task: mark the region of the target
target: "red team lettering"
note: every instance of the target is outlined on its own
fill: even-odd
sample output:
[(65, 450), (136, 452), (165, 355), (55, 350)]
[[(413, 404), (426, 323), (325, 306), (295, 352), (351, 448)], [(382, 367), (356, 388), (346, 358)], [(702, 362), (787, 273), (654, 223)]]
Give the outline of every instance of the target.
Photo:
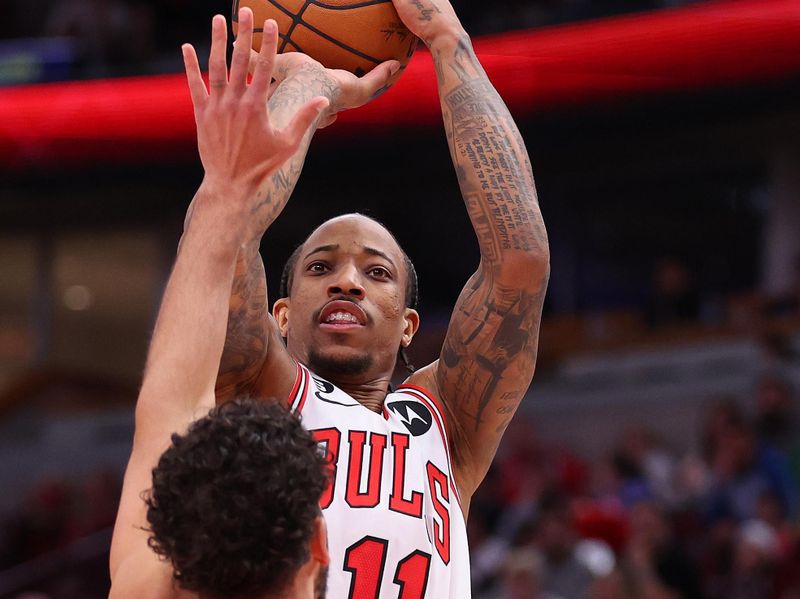
[(394, 454), (393, 490), (390, 497), (389, 508), (394, 511), (399, 512), (417, 518), (422, 518), (422, 512), (423, 494), (417, 491), (412, 491), (410, 500), (405, 500), (405, 473), (406, 453), (408, 449), (410, 440), (409, 435), (400, 433), (393, 433), (391, 438)]
[[(370, 454), (365, 493), (361, 493), (364, 465), (364, 453), (367, 442), (367, 431), (350, 431), (348, 441), (349, 447), (347, 481), (344, 500), (353, 508), (372, 508), (378, 505), (383, 495), (382, 471), (387, 439), (386, 435), (375, 433), (369, 435)], [(421, 518), (424, 495), (421, 491), (411, 491), (410, 498), (406, 499), (406, 454), (411, 439), (408, 434), (392, 433), (391, 440), (393, 455), (392, 489), (389, 501), (389, 509), (414, 518)], [(427, 462), (426, 472), (435, 514), (433, 521), (434, 544), (441, 559), (447, 565), (450, 560), (450, 500), (448, 476), (432, 463)], [(335, 427), (311, 431), (316, 439), (324, 445), (331, 470), (331, 480), (320, 501), (320, 508), (325, 509), (331, 505), (335, 491), (337, 467), (340, 455), (341, 433)], [(418, 555), (413, 560), (411, 556), (398, 573), (397, 585), (406, 589), (405, 597), (420, 581), (418, 576), (411, 577), (415, 582), (408, 586), (404, 583), (411, 582), (403, 579), (404, 569), (419, 569), (426, 573), (428, 567), (416, 568), (424, 562)], [(360, 557), (366, 550), (359, 544), (350, 548), (354, 551), (348, 558), (349, 565), (353, 574), (361, 568)], [(358, 582), (371, 588), (373, 581), (359, 580)], [(355, 597), (363, 596), (356, 592)], [(415, 591), (409, 596), (417, 595)]]
[(428, 461), (427, 466), (427, 471), (430, 488), (432, 492), (432, 501), (436, 512), (439, 517), (440, 523), (435, 517), (433, 522), (434, 532), (434, 543), (439, 554), (444, 563), (448, 564), (450, 560), (450, 517), (448, 509), (442, 500), (446, 501), (449, 505), (449, 483), (447, 475), (440, 470), (432, 463)]
[(381, 482), (383, 467), (383, 457), (387, 441), (386, 435), (372, 432), (370, 436), (370, 458), (366, 492), (361, 494), (360, 487), (362, 479), (363, 457), (367, 433), (363, 431), (350, 431), (349, 436), (350, 449), (346, 493), (346, 500), (349, 506), (355, 508), (374, 508), (380, 501)]

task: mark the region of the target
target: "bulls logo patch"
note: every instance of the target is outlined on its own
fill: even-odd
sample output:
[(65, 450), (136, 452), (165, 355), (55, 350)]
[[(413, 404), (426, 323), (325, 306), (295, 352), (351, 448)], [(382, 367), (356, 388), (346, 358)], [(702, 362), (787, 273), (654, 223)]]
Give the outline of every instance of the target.
[(401, 421), (408, 430), (412, 436), (417, 437), (424, 435), (430, 430), (433, 422), (433, 418), (431, 412), (422, 404), (411, 401), (396, 401), (386, 405), (388, 409), (398, 415)]

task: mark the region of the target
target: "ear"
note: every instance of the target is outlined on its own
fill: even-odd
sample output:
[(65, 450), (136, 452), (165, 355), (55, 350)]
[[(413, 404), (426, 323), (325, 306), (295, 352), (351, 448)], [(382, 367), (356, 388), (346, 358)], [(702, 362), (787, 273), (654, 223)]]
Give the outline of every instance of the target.
[(311, 538), (309, 547), (312, 559), (324, 567), (330, 565), (330, 555), (328, 549), (328, 541), (327, 526), (324, 518), (321, 514), (316, 520), (314, 526), (314, 531)]
[(406, 348), (409, 347), (420, 325), (420, 318), (417, 311), (409, 308), (406, 308), (404, 317), (405, 323), (402, 340), (401, 341), (402, 347)]
[(287, 338), (290, 308), (290, 302), (289, 298), (280, 298), (274, 303), (272, 313), (277, 323), (282, 336), (282, 337)]

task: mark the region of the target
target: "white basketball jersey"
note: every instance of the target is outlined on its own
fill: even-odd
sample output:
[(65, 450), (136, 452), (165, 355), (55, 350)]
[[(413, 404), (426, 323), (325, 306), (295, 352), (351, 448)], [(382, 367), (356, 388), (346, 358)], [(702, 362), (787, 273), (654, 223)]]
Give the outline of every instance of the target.
[(292, 409), (326, 449), (331, 465), (332, 483), (320, 499), (328, 529), (331, 560), (328, 582), (328, 598), (333, 599), (467, 599), (471, 596), (467, 534), (451, 464), (445, 420), (435, 398), (421, 388), (405, 386), (387, 395), (382, 413), (375, 413), (332, 384), (300, 365), (296, 384), (289, 401)]

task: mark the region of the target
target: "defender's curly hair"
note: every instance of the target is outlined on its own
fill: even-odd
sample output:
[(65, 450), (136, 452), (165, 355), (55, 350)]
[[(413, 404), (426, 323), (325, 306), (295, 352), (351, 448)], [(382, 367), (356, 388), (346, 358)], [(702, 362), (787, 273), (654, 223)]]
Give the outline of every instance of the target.
[(171, 447), (166, 450), (153, 472), (153, 487), (146, 499), (151, 536), (149, 542), (151, 548), (172, 563), (175, 578), (181, 588), (213, 597), (235, 598), (284, 591), (299, 569), (309, 558), (308, 544), (313, 532), (315, 520), (321, 515), (318, 503), (328, 481), (326, 461), (318, 445), (296, 417), (280, 404), (241, 399), (216, 408), (191, 426), (185, 435), (173, 434)]

